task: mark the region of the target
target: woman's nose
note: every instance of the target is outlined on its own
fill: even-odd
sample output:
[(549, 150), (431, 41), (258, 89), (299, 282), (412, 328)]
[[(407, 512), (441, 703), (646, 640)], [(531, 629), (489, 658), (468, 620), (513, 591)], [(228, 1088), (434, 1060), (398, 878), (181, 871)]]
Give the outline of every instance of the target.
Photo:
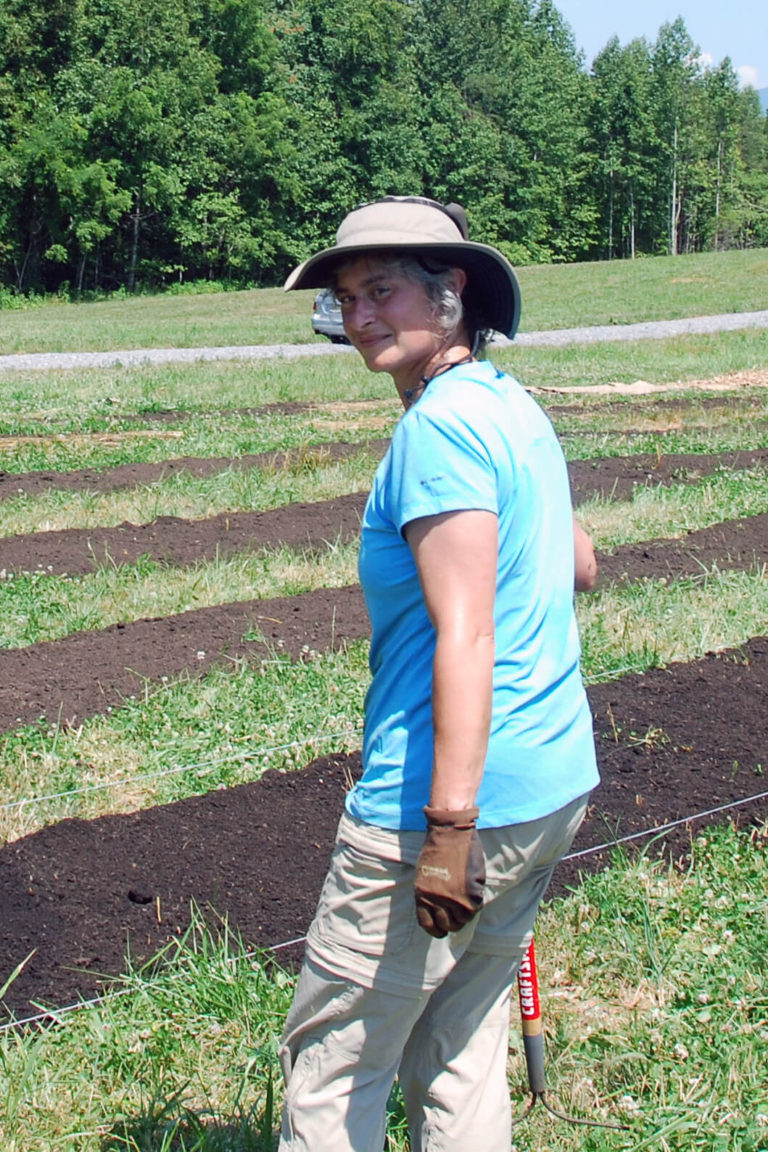
[(375, 317), (375, 304), (368, 296), (358, 296), (353, 302), (347, 316), (348, 321), (355, 326), (360, 327), (370, 322)]

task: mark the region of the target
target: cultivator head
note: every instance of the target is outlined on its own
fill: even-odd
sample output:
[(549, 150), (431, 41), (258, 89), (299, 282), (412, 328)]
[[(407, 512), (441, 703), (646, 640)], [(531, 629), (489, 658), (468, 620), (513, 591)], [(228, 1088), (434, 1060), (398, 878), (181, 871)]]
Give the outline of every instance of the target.
[(628, 1126), (572, 1117), (559, 1111), (550, 1105), (546, 1098), (547, 1087), (546, 1082), (544, 1048), (544, 1033), (540, 1002), (534, 939), (532, 938), (518, 973), (518, 988), (526, 1066), (531, 1096), (524, 1113), (513, 1121), (513, 1125), (518, 1124), (528, 1116), (538, 1100), (553, 1115), (569, 1123), (615, 1130), (628, 1130)]

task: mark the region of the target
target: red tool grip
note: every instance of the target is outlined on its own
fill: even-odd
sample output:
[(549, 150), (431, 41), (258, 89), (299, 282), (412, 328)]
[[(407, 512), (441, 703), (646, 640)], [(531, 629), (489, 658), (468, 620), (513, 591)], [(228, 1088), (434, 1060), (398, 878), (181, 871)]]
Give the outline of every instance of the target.
[(541, 1013), (534, 941), (533, 937), (518, 972), (518, 989), (522, 1022), (523, 1040), (530, 1088), (534, 1097), (543, 1094), (546, 1090), (543, 1025)]
[(534, 941), (532, 937), (529, 947), (518, 971), (518, 989), (524, 1034), (536, 1034), (542, 1030), (542, 1024)]

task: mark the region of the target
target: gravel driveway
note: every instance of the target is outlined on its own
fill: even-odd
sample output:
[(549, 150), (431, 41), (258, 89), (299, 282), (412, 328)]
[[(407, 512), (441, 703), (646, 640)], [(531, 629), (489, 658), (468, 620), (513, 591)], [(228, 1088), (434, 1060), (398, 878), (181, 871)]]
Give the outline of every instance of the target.
[[(354, 350), (344, 344), (307, 344), (243, 345), (216, 347), (143, 349), (94, 352), (40, 353), (16, 354), (0, 356), (0, 372), (152, 364), (214, 360), (244, 360), (348, 354)], [(674, 320), (645, 322), (623, 325), (608, 325), (517, 334), (515, 344), (519, 346), (560, 346), (577, 343), (665, 338), (678, 335), (706, 333), (755, 327), (768, 328), (768, 310), (754, 312), (734, 313)], [(493, 342), (499, 345), (508, 345), (512, 342), (500, 336)]]

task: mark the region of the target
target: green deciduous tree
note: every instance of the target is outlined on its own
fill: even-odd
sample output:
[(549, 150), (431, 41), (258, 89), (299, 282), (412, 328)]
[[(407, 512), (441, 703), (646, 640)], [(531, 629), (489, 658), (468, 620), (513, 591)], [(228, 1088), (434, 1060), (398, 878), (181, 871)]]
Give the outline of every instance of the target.
[(623, 256), (633, 257), (651, 241), (652, 202), (651, 161), (658, 145), (651, 101), (651, 64), (649, 47), (645, 40), (638, 38), (622, 49), (617, 38), (612, 38), (593, 63), (590, 107), (588, 117), (594, 158), (591, 181), (601, 224), (597, 254), (604, 257)]
[(497, 244), (516, 261), (565, 260), (768, 242), (768, 169), (765, 120), (754, 93), (739, 91), (730, 61), (707, 71), (681, 19), (662, 27), (655, 42), (608, 43), (588, 72), (554, 0), (340, 0), (87, 0), (4, 0), (0, 8), (0, 278), (18, 290), (135, 288), (200, 277), (274, 284), (308, 252), (330, 241), (340, 218), (355, 204), (390, 192), (420, 194), (465, 203), (474, 237)]

